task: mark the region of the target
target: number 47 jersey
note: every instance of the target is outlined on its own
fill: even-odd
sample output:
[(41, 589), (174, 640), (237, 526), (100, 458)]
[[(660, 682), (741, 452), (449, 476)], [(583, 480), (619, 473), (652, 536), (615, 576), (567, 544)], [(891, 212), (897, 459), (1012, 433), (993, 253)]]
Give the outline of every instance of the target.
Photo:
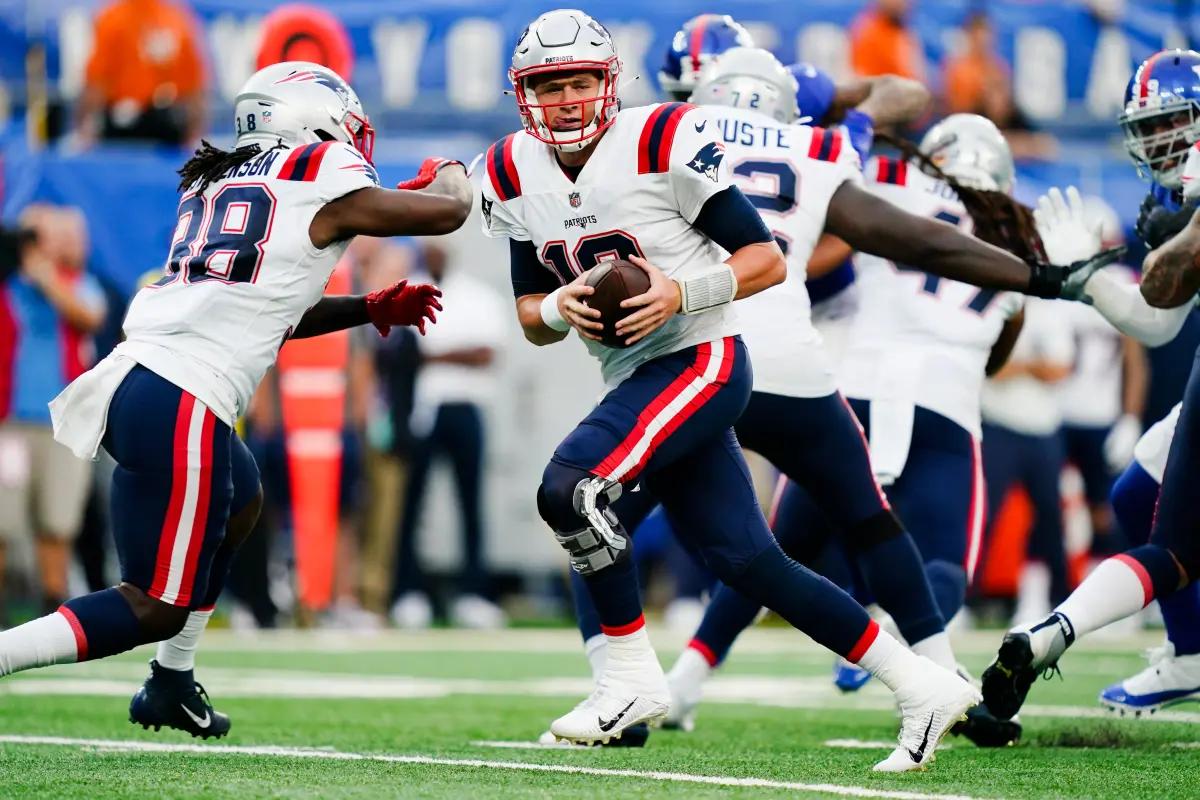
[(251, 396), (285, 340), (304, 313), (320, 299), (333, 270), (348, 245), (348, 239), (317, 250), (309, 237), (310, 222), (325, 204), (359, 189), (379, 185), (375, 169), (353, 147), (335, 141), (268, 150), (235, 168), (200, 192), (190, 189), (181, 196), (173, 239), (162, 279), (136, 294), (123, 324), (126, 339), (114, 353), (127, 356), (197, 397), (230, 426), (246, 409)]

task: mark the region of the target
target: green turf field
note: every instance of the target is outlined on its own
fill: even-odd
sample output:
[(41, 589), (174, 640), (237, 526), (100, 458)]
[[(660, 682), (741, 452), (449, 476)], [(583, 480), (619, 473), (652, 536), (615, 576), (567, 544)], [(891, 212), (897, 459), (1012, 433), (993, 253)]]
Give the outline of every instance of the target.
[[(1083, 642), (1062, 662), (1064, 676), (1035, 686), (1027, 709), (1025, 741), (1017, 748), (985, 752), (952, 737), (928, 772), (878, 778), (869, 770), (898, 727), (885, 690), (872, 684), (852, 698), (839, 696), (828, 682), (828, 656), (787, 630), (759, 630), (748, 634), (712, 686), (694, 733), (655, 732), (645, 750), (523, 749), (495, 744), (532, 743), (548, 722), (586, 694), (589, 683), (574, 632), (526, 631), (490, 634), (454, 632), (359, 637), (316, 633), (238, 636), (217, 631), (208, 634), (197, 673), (220, 708), (235, 719), (231, 736), (214, 746), (175, 732), (149, 733), (126, 722), (127, 700), (144, 675), (149, 648), (113, 660), (25, 673), (0, 681), (0, 796), (84, 798), (417, 797), (427, 798), (782, 797), (1155, 798), (1200, 797), (1200, 706), (1180, 706), (1157, 720), (1120, 720), (1103, 716), (1094, 695), (1111, 680), (1141, 668), (1140, 648), (1156, 642), (1153, 636), (1118, 642)], [(999, 634), (976, 633), (956, 641), (963, 661), (978, 674)], [(657, 637), (663, 660), (672, 659), (680, 642)]]

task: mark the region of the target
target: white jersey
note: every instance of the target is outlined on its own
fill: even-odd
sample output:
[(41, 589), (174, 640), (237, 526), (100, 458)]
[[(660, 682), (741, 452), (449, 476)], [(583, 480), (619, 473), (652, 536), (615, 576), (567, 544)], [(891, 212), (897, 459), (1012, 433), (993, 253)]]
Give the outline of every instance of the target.
[(1176, 403), (1167, 416), (1153, 425), (1144, 433), (1135, 446), (1134, 455), (1135, 461), (1143, 467), (1160, 485), (1163, 481), (1167, 459), (1181, 411), (1181, 403)]
[[(988, 380), (982, 398), (983, 417), (987, 422), (1027, 436), (1050, 436), (1058, 430), (1062, 421), (1058, 398), (1058, 384), (1046, 382), (1029, 374), (1020, 374), (1001, 380)], [(1075, 346), (1070, 327), (1062, 308), (1071, 301), (1030, 298), (1026, 304), (1023, 328), (1010, 356), (1011, 363), (1044, 362), (1068, 370), (1074, 360)]]
[[(709, 198), (731, 185), (718, 130), (686, 103), (668, 103), (621, 110), (574, 181), (563, 171), (552, 147), (521, 130), (494, 144), (486, 153), (481, 205), (485, 234), (533, 243), (545, 268), (561, 286), (608, 258), (642, 256), (670, 277), (681, 277), (724, 260), (724, 251), (692, 225)], [(737, 333), (734, 311), (728, 305), (691, 315), (675, 315), (666, 324), (630, 348), (611, 348), (593, 340), (584, 340), (589, 351), (600, 361), (604, 380), (610, 386), (616, 385), (642, 364), (657, 357)]]
[(322, 206), (353, 191), (379, 184), (374, 168), (354, 148), (338, 142), (322, 142), (293, 148), (268, 150), (198, 192), (184, 193), (163, 279), (137, 293), (123, 323), (126, 340), (113, 353), (129, 357), (198, 398), (229, 426), (247, 409), (248, 401), (292, 329), (321, 297), (334, 268), (348, 245), (348, 239), (318, 250), (309, 239), (309, 225)]
[[(886, 259), (861, 253), (854, 255), (860, 306), (850, 333), (839, 374), (841, 388), (848, 396), (868, 400), (889, 400), (930, 410), (950, 419), (978, 438), (981, 429), (980, 412), (981, 393), (988, 357), (1006, 321), (1022, 308), (1023, 298), (1020, 294), (987, 290), (920, 271), (920, 265), (898, 265)], [(972, 229), (971, 218), (951, 187), (904, 162), (881, 157), (872, 159), (864, 170), (867, 190), (912, 213), (945, 221), (969, 233)]]
[[(1123, 410), (1122, 336), (1096, 309), (1086, 303), (1068, 303), (1059, 309), (1069, 322), (1075, 343), (1075, 359), (1071, 375), (1059, 384), (1058, 392), (1063, 422), (1068, 425), (1096, 428), (1108, 428), (1116, 422)], [(1136, 275), (1126, 267), (1112, 266), (1107, 271), (1131, 284), (1136, 282)]]
[(825, 226), (826, 215), (832, 196), (845, 181), (862, 182), (861, 166), (856, 152), (840, 131), (780, 123), (756, 111), (710, 106), (705, 111), (719, 128), (734, 181), (755, 206), (783, 249), (787, 260), (787, 276), (782, 284), (735, 302), (740, 326), (753, 363), (755, 391), (798, 397), (823, 397), (836, 391), (833, 365), (811, 320), (811, 304), (805, 284), (808, 261)]

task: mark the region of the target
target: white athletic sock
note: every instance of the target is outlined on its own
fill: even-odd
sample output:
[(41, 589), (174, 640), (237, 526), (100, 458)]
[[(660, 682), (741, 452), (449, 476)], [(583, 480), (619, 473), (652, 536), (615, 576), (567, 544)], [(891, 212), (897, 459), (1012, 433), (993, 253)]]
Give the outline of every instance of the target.
[(649, 640), (645, 626), (634, 632), (618, 636), (606, 635), (607, 647), (605, 670), (609, 671), (613, 668), (615, 663), (626, 664), (639, 663), (645, 665), (651, 665), (661, 675), (661, 667), (658, 662), (656, 654)]
[(888, 633), (880, 629), (871, 645), (857, 662), (859, 666), (868, 671), (882, 683), (894, 692), (898, 690), (905, 679), (912, 676), (915, 670), (920, 670), (920, 663), (917, 656)]
[(710, 665), (706, 656), (695, 648), (688, 646), (681, 652), (670, 673), (673, 677), (686, 682), (690, 685), (703, 683), (714, 669)]
[(1067, 599), (1054, 610), (1069, 618), (1077, 638), (1138, 612), (1149, 602), (1149, 579), (1141, 565), (1126, 556), (1117, 556), (1105, 560), (1092, 571)]
[(78, 649), (76, 633), (72, 625), (64, 614), (57, 611), (0, 633), (0, 676), (32, 668), (62, 663), (71, 663), (78, 660)]
[(923, 656), (952, 672), (957, 670), (957, 663), (950, 642), (948, 634), (944, 631), (933, 635), (911, 646), (912, 651), (919, 656)]
[(604, 670), (607, 658), (607, 650), (608, 640), (604, 634), (597, 634), (587, 639), (584, 644), (585, 652), (591, 668), (593, 681), (598, 681)]
[(163, 668), (179, 671), (188, 671), (194, 668), (196, 652), (200, 638), (213, 612), (212, 608), (190, 612), (186, 621), (179, 633), (169, 639), (161, 641), (158, 645), (156, 659)]

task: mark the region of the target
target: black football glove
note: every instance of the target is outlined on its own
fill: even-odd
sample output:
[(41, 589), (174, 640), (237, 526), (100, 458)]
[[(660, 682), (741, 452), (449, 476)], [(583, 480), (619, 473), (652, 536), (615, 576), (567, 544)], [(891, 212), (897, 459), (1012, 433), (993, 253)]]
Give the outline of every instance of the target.
[(1083, 289), (1088, 279), (1100, 269), (1118, 260), (1126, 252), (1123, 246), (1103, 250), (1090, 258), (1074, 262), (1068, 265), (1055, 265), (1042, 262), (1033, 262), (1029, 264), (1031, 272), (1030, 281), (1024, 294), (1045, 298), (1057, 298), (1087, 301)]
[(1178, 211), (1171, 211), (1159, 203), (1154, 197), (1152, 193), (1148, 193), (1141, 204), (1135, 230), (1137, 235), (1151, 250), (1156, 249), (1178, 234), (1189, 222), (1200, 204), (1200, 200), (1192, 200), (1184, 203)]

